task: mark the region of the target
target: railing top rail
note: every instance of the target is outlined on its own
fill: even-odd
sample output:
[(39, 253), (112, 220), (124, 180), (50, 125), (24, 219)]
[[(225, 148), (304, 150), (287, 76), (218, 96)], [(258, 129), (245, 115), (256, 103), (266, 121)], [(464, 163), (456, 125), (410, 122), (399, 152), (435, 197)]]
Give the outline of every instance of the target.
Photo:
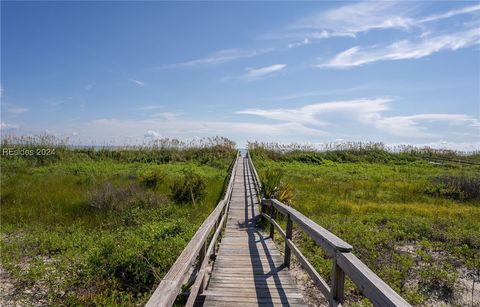
[(293, 221), (305, 231), (314, 241), (325, 249), (329, 254), (333, 256), (336, 251), (346, 252), (350, 252), (352, 250), (352, 246), (343, 240), (324, 228), (320, 226), (314, 222), (298, 211), (290, 207), (275, 199), (271, 199), (272, 204), (277, 210), (285, 215), (290, 215)]
[(372, 271), (359, 259), (354, 254), (350, 253), (339, 253), (337, 257), (337, 263), (342, 269), (352, 280), (359, 288), (366, 297), (367, 297), (373, 302), (374, 306), (412, 306), (389, 286), (377, 275)]
[(214, 210), (205, 220), (182, 252), (168, 272), (164, 277), (150, 298), (146, 305), (149, 307), (157, 306), (166, 307), (172, 306), (181, 289), (183, 283), (187, 274), (194, 263), (201, 250), (208, 238), (210, 233), (214, 227), (216, 221), (221, 215), (222, 211), (226, 205), (233, 188), (233, 183), (235, 176), (236, 168), (239, 158), (239, 153), (238, 151), (230, 174), (229, 182), (224, 197), (218, 204)]
[(254, 177), (258, 191), (261, 192), (262, 188), (261, 182), (258, 175), (257, 171), (253, 164), (253, 161), (251, 159), (250, 153), (251, 152), (247, 151), (247, 155), (249, 163), (250, 167), (251, 166), (254, 176)]

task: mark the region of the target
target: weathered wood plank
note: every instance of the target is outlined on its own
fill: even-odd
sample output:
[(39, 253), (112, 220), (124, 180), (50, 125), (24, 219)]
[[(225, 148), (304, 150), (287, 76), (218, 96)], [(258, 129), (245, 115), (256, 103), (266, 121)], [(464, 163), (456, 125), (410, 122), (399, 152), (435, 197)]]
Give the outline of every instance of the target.
[[(260, 216), (257, 207), (260, 203), (255, 192), (251, 192), (254, 188), (252, 174), (246, 162), (243, 162), (244, 177), (236, 177), (233, 195), (240, 196), (235, 189), (242, 187), (243, 199), (236, 198), (234, 202), (230, 202), (229, 214), (224, 234), (213, 266), (213, 270), (206, 290), (201, 296), (205, 297), (204, 306), (247, 306), (251, 303), (255, 306), (270, 306), (279, 305), (283, 306), (297, 304), (305, 307), (302, 295), (292, 278), (288, 269), (283, 266), (283, 257), (272, 240), (259, 227)], [(242, 161), (237, 167), (242, 167)]]

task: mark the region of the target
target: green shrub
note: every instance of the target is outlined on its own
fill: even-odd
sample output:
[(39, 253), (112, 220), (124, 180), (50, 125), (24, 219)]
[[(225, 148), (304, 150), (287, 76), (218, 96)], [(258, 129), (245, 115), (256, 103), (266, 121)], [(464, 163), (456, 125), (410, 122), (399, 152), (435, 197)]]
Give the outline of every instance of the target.
[(144, 172), (140, 174), (140, 182), (145, 186), (149, 188), (154, 188), (159, 184), (163, 182), (166, 176), (166, 174), (160, 170), (156, 169), (152, 169), (154, 170), (147, 170)]
[(206, 182), (204, 178), (190, 169), (185, 169), (182, 176), (173, 182), (171, 186), (171, 191), (173, 200), (178, 203), (191, 203), (195, 205), (196, 202), (201, 201), (205, 198), (206, 192)]

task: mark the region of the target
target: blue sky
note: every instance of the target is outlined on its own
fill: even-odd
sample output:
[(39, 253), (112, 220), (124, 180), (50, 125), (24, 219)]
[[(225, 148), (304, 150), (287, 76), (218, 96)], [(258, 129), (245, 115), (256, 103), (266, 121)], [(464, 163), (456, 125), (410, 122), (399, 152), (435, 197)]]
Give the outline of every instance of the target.
[(480, 148), (480, 5), (478, 1), (460, 2), (221, 2), (33, 2), (1, 1), (1, 135), (50, 133), (81, 144), (112, 144), (139, 143), (161, 137), (191, 138), (219, 135), (228, 137), (243, 145), (248, 140), (319, 143), (345, 141), (382, 141), (388, 144), (403, 143), (470, 150)]

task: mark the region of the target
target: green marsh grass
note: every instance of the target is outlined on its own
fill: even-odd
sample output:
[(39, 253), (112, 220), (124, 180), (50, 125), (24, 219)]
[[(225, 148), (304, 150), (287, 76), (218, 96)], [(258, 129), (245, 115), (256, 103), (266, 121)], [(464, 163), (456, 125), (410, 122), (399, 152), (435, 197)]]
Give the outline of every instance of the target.
[[(434, 304), (469, 305), (474, 304), (470, 289), (461, 289), (460, 278), (476, 281), (475, 288), (479, 287), (480, 255), (480, 202), (476, 199), (461, 199), (438, 193), (431, 193), (439, 183), (438, 178), (475, 178), (471, 182), (478, 182), (480, 175), (480, 165), (453, 163), (430, 163), (423, 155), (444, 155), (445, 153), (431, 150), (393, 153), (376, 147), (371, 150), (358, 148), (327, 151), (313, 151), (300, 148), (277, 145), (254, 144), (250, 148), (254, 163), (261, 177), (273, 169), (283, 173), (283, 180), (294, 188), (292, 206), (319, 224), (353, 245), (355, 254), (370, 268), (411, 303), (415, 305)], [(294, 239), (321, 275), (329, 282), (331, 270), (331, 260), (313, 241), (297, 231)], [(347, 280), (346, 289), (349, 305), (367, 304), (351, 281)], [(451, 156), (472, 161), (479, 158), (447, 152)]]
[[(41, 158), (35, 156), (25, 157), (1, 155), (1, 263), (14, 287), (16, 299), (25, 303), (40, 302), (50, 305), (81, 305), (124, 306), (144, 304), (156, 286), (169, 269), (200, 225), (221, 198), (229, 167), (236, 153), (232, 142), (217, 138), (194, 146), (170, 140), (150, 147), (118, 148), (72, 148), (56, 143), (16, 141), (4, 142), (1, 147), (10, 146), (32, 148), (54, 147), (56, 156)], [(175, 203), (172, 199), (171, 185), (187, 171), (195, 174), (204, 184), (204, 198), (197, 200), (194, 206), (188, 202)], [(92, 195), (106, 198), (108, 206), (97, 208), (91, 205)], [(121, 208), (114, 207), (126, 198)]]

